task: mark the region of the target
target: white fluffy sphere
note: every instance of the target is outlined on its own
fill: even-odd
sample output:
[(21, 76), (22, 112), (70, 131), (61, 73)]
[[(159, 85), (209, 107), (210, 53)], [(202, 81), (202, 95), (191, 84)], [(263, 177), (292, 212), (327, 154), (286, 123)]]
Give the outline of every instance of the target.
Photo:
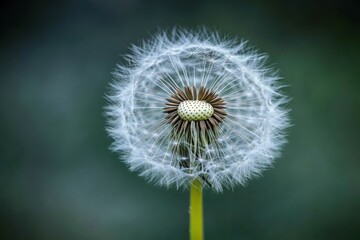
[[(209, 186), (219, 192), (225, 187), (230, 188), (238, 184), (244, 184), (246, 180), (266, 169), (279, 154), (280, 147), (284, 142), (284, 130), (288, 125), (288, 111), (282, 107), (287, 100), (279, 91), (278, 77), (272, 70), (263, 66), (267, 57), (248, 49), (245, 43), (221, 39), (216, 33), (180, 31), (175, 30), (169, 34), (161, 32), (151, 40), (132, 48), (132, 54), (127, 56), (128, 66), (119, 65), (114, 74), (115, 80), (111, 86), (111, 91), (108, 96), (109, 104), (106, 109), (108, 120), (108, 132), (115, 139), (111, 149), (125, 154), (122, 158), (128, 165), (130, 169), (158, 184), (166, 186), (186, 187), (195, 178), (202, 180), (204, 186)], [(198, 116), (203, 109), (188, 109), (190, 103), (201, 106), (195, 101), (202, 101), (207, 104), (206, 112), (203, 117)], [(180, 111), (183, 115), (189, 112), (191, 117), (178, 116), (178, 106), (182, 103)]]

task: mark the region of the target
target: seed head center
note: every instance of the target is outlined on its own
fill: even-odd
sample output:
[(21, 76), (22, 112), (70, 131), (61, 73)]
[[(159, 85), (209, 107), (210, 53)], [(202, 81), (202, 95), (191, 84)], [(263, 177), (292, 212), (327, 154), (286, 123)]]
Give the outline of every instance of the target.
[(210, 118), (213, 114), (214, 113), (214, 109), (211, 104), (208, 103), (204, 101), (194, 100), (187, 100), (182, 102), (181, 102), (178, 107), (177, 112), (179, 116), (182, 120), (189, 121), (193, 121), (206, 120)]

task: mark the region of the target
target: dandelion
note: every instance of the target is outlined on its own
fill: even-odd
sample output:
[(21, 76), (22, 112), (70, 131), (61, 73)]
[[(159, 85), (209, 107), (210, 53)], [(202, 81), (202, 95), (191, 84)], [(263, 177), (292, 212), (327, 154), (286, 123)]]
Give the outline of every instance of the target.
[(128, 66), (119, 65), (114, 73), (115, 81), (111, 84), (112, 90), (108, 97), (111, 104), (107, 107), (108, 131), (114, 140), (112, 149), (126, 154), (123, 159), (132, 171), (136, 171), (150, 181), (163, 186), (191, 187), (191, 215), (193, 210), (198, 212), (191, 217), (192, 234), (202, 235), (202, 207), (201, 191), (204, 186), (219, 192), (226, 188), (231, 188), (239, 184), (244, 185), (248, 179), (259, 174), (270, 165), (279, 154), (280, 147), (284, 142), (284, 130), (288, 125), (287, 109), (282, 108), (287, 99), (279, 92), (281, 86), (277, 83), (278, 77), (272, 70), (264, 66), (267, 57), (249, 48), (246, 43), (221, 38), (217, 33), (195, 32), (174, 30), (169, 34), (162, 32), (140, 46), (133, 46), (131, 55), (126, 56)]

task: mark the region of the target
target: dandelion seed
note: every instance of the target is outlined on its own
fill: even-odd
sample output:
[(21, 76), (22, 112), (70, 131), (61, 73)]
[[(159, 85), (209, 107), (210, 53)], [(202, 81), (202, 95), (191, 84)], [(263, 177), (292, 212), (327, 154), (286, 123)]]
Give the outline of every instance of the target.
[(106, 112), (108, 117), (108, 132), (115, 139), (111, 149), (126, 153), (124, 160), (132, 171), (136, 171), (149, 180), (164, 186), (187, 187), (197, 178), (202, 186), (209, 187), (217, 191), (243, 184), (252, 177), (258, 175), (269, 166), (279, 154), (280, 147), (284, 142), (284, 130), (288, 125), (287, 109), (282, 108), (287, 99), (279, 92), (278, 76), (271, 70), (263, 66), (267, 56), (256, 53), (248, 48), (245, 43), (221, 39), (218, 35), (204, 32), (173, 31), (169, 36), (162, 32), (141, 46), (133, 46), (131, 55), (127, 56), (129, 66), (118, 66), (114, 74), (115, 80), (112, 85), (112, 90), (108, 97), (110, 102)]

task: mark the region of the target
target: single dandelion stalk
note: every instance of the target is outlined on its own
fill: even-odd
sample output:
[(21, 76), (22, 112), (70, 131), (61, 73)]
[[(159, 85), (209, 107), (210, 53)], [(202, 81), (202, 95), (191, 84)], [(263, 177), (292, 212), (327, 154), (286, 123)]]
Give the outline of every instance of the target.
[(203, 210), (202, 189), (202, 184), (200, 180), (195, 179), (191, 185), (190, 188), (190, 240), (202, 240), (204, 235), (203, 220)]
[(216, 33), (173, 30), (171, 33), (160, 33), (151, 40), (132, 48), (133, 53), (125, 57), (128, 61), (127, 66), (119, 65), (114, 73), (115, 80), (111, 85), (111, 91), (108, 96), (109, 104), (106, 109), (108, 120), (108, 131), (114, 140), (111, 148), (124, 154), (123, 160), (132, 171), (136, 171), (142, 176), (158, 185), (190, 188), (190, 240), (203, 239), (202, 190), (207, 187), (219, 193), (225, 188), (232, 188), (239, 184), (244, 185), (248, 179), (260, 175), (263, 170), (270, 166), (279, 153), (281, 147), (285, 141), (284, 129), (288, 126), (288, 111), (282, 107), (288, 100), (279, 92), (278, 76), (270, 69), (264, 66), (267, 57), (247, 47), (245, 42), (238, 42), (234, 40), (224, 40)]

